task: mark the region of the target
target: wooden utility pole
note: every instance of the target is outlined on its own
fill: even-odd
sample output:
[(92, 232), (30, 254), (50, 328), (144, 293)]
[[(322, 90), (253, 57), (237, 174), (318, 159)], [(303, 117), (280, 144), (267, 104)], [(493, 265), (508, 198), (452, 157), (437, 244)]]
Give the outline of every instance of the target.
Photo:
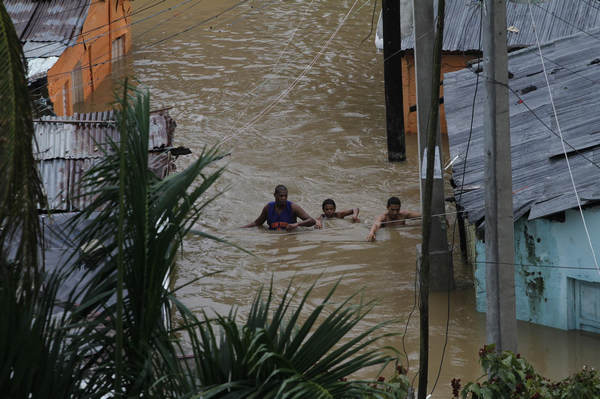
[(485, 189), (485, 228), (487, 311), (486, 318), (487, 342), (495, 344), (498, 351), (509, 350), (516, 352), (517, 348), (514, 273), (514, 229), (512, 198), (512, 177), (508, 93), (508, 80), (506, 27), (506, 7), (505, 0), (485, 0), (483, 45), (486, 100), (484, 115)]
[(382, 0), (382, 14), (383, 30), (384, 52), (384, 71), (387, 137), (388, 157), (388, 161), (393, 162), (404, 161), (406, 158), (405, 143), (405, 135), (403, 113), (402, 72), (401, 55), (400, 57), (401, 45), (400, 0)]

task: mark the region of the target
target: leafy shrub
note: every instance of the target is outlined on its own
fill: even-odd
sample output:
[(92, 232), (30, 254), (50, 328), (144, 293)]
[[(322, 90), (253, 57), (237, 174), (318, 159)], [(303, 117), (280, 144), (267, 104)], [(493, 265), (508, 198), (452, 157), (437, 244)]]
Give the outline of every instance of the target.
[[(590, 399), (600, 397), (600, 377), (595, 369), (585, 367), (576, 374), (557, 382), (553, 382), (546, 378), (539, 375), (529, 363), (518, 354), (507, 351), (496, 353), (494, 345), (485, 345), (479, 352), (481, 367), (488, 372), (483, 378), (488, 378), (481, 382), (468, 382), (461, 392), (461, 398), (482, 399), (517, 398), (530, 399), (556, 399), (577, 398)], [(457, 399), (460, 389), (460, 379), (452, 379), (453, 396)]]

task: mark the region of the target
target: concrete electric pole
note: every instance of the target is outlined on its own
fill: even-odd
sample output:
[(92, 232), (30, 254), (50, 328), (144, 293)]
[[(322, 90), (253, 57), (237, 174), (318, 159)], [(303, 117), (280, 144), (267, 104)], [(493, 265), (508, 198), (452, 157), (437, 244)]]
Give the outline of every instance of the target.
[(505, 0), (485, 0), (484, 10), (483, 44), (486, 103), (484, 107), (485, 161), (485, 203), (486, 207), (485, 220), (487, 312), (486, 319), (487, 342), (496, 344), (496, 351), (509, 350), (516, 352), (517, 348), (514, 273), (514, 228), (512, 198), (512, 177), (510, 135), (508, 93), (508, 71), (506, 9)]
[[(427, 133), (430, 116), (432, 99), (434, 26), (433, 11), (433, 0), (414, 0), (413, 6), (414, 20), (415, 54), (416, 76), (418, 140), (421, 186), (421, 208), (423, 212), (423, 195), (426, 178), (425, 162), (429, 151), (427, 147)], [(436, 134), (435, 149), (431, 150), (435, 156), (432, 208), (431, 209), (432, 218), (431, 237), (429, 242), (430, 264), (430, 288), (435, 291), (450, 289), (454, 286), (452, 261), (448, 250), (446, 221), (445, 217), (444, 188), (442, 169), (441, 148), (440, 149), (441, 138), (438, 121)]]
[[(444, 213), (443, 177), (441, 170), (439, 116), (439, 94), (443, 41), (445, 0), (439, 0), (438, 8), (437, 29), (433, 27), (433, 9), (431, 1), (415, 0), (414, 6), (415, 18), (415, 53), (417, 72), (417, 103), (421, 176), (422, 242), (419, 273), (420, 349), (419, 372), (418, 399), (425, 399), (427, 394), (429, 330), (429, 291), (431, 286), (435, 289), (451, 289), (453, 285), (453, 272), (451, 260), (448, 252)], [(435, 31), (435, 45), (433, 45), (433, 35)], [(435, 208), (436, 217), (432, 217)]]

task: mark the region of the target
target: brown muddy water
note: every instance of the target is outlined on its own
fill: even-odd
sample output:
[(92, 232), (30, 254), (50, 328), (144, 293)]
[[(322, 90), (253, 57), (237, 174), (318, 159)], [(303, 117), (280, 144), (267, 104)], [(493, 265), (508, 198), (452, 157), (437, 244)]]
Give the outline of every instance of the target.
[[(206, 146), (218, 145), (231, 154), (223, 163), (228, 169), (212, 193), (223, 193), (204, 213), (199, 228), (224, 238), (256, 254), (255, 258), (227, 245), (188, 236), (178, 267), (177, 285), (216, 270), (222, 273), (201, 279), (181, 292), (182, 300), (194, 310), (225, 312), (236, 305), (243, 316), (259, 286), (273, 279), (275, 292), (282, 293), (292, 278), (299, 293), (316, 280), (317, 287), (309, 307), (313, 307), (340, 278), (337, 298), (341, 299), (361, 289), (365, 299), (378, 299), (378, 304), (358, 328), (363, 329), (392, 317), (401, 321), (386, 330), (407, 334), (381, 342), (407, 352), (411, 377), (418, 369), (418, 311), (411, 314), (415, 301), (415, 248), (420, 239), (420, 225), (381, 231), (373, 244), (365, 241), (371, 221), (385, 209), (385, 200), (392, 195), (400, 196), (406, 209), (420, 210), (415, 136), (407, 136), (408, 162), (393, 164), (387, 163), (382, 54), (375, 51), (372, 35), (362, 44), (370, 29), (373, 3), (365, 0), (249, 1), (215, 19), (205, 21), (238, 3), (230, 0), (167, 0), (134, 16), (132, 50), (125, 69), (150, 90), (153, 108), (172, 107), (171, 116), (177, 121), (176, 144), (190, 147), (196, 155)], [(471, 269), (455, 254), (456, 279), (460, 289), (451, 292), (448, 338), (441, 374), (433, 398), (451, 397), (450, 380), (454, 377), (467, 381), (481, 376), (476, 353), (485, 340), (485, 315), (476, 312)], [(564, 331), (518, 322), (519, 350), (545, 377), (561, 378), (585, 365), (600, 366), (599, 336)], [(286, 184), (291, 199), (316, 218), (324, 198), (334, 198), (339, 209), (359, 207), (361, 223), (353, 224), (348, 220), (328, 221), (322, 231), (306, 229), (293, 234), (276, 234), (238, 227), (255, 219), (266, 202), (271, 201), (276, 184)], [(431, 293), (430, 391), (440, 364), (445, 335), (448, 300), (447, 293)], [(92, 99), (92, 108), (110, 98), (110, 83)], [(134, 12), (148, 7), (155, 0), (135, 0)], [(185, 167), (192, 158), (178, 160), (178, 167)], [(170, 11), (143, 19), (171, 7)]]

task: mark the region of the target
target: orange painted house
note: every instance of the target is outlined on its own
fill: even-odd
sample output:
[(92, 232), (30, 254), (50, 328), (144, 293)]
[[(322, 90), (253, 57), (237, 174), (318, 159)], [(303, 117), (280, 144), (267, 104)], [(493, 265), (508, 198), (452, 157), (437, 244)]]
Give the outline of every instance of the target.
[[(407, 50), (402, 55), (402, 86), (405, 132), (410, 133), (417, 133), (416, 91), (415, 68), (414, 55), (412, 50)], [(444, 52), (442, 55), (441, 78), (442, 83), (445, 73), (451, 72), (466, 68), (469, 61), (478, 58), (476, 54), (459, 53), (455, 54)], [(445, 113), (443, 103), (443, 83), (440, 87), (440, 120), (440, 128), (442, 133), (447, 133)]]
[(48, 92), (55, 115), (73, 115), (74, 105), (87, 99), (99, 84), (110, 75), (115, 66), (131, 48), (130, 16), (131, 8), (129, 0), (59, 0), (43, 1), (21, 0), (6, 0), (4, 4), (23, 43), (23, 49), (29, 66), (28, 77), (30, 81), (46, 79)]
[[(546, 43), (562, 37), (600, 27), (600, 7), (591, 1), (567, 0), (538, 1), (531, 11), (527, 1), (521, 2), (507, 1), (507, 50), (512, 51), (535, 45), (536, 35), (531, 23), (531, 12), (538, 26), (539, 42)], [(446, 0), (441, 74), (442, 83), (444, 73), (455, 71), (467, 67), (467, 63), (481, 56), (480, 22), (482, 17), (481, 1)], [(403, 101), (405, 128), (406, 133), (417, 133), (415, 64), (414, 63), (414, 35), (411, 18), (403, 20), (401, 47), (402, 51), (398, 54), (402, 59)], [(380, 15), (376, 33), (375, 44), (377, 48), (383, 49), (383, 29), (382, 16)], [(412, 15), (412, 1), (400, 0), (402, 6), (401, 15)], [(444, 106), (440, 105), (441, 132), (447, 133)], [(443, 103), (443, 83), (441, 86), (440, 102)]]

